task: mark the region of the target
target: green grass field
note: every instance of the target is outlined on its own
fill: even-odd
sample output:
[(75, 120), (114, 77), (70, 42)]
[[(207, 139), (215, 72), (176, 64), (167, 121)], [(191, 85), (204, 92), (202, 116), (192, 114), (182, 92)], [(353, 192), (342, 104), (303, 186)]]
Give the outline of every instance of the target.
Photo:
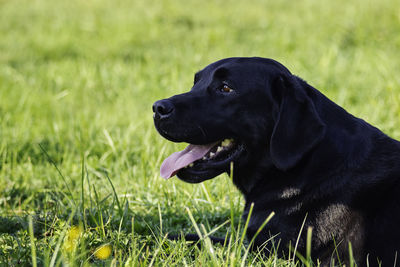
[[(244, 222), (239, 222), (244, 200), (225, 174), (199, 185), (186, 184), (176, 179), (165, 181), (159, 175), (159, 165), (168, 154), (186, 145), (169, 143), (159, 136), (153, 126), (151, 106), (155, 100), (191, 89), (194, 73), (213, 61), (229, 56), (258, 56), (274, 58), (356, 116), (362, 117), (394, 138), (400, 138), (400, 6), (397, 0), (320, 1), (316, 0), (250, 1), (141, 0), (89, 1), (0, 0), (0, 266), (7, 266), (214, 266), (290, 266), (311, 265), (291, 255), (281, 260), (272, 253), (269, 258), (262, 258), (256, 253), (246, 253), (248, 241), (242, 239)], [(203, 234), (215, 231), (214, 235), (223, 237), (227, 232), (233, 241), (226, 247), (211, 247), (206, 239), (201, 248), (164, 239), (167, 233), (194, 233), (198, 227)]]

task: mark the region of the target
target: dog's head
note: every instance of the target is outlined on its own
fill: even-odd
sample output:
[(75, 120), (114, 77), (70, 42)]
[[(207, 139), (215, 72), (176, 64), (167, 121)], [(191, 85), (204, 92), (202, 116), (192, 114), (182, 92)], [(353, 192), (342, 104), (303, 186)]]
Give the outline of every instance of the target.
[(165, 160), (161, 168), (161, 174), (164, 178), (168, 178), (176, 174), (181, 180), (194, 183), (203, 181), (214, 177), (224, 172), (229, 172), (232, 161), (236, 170), (251, 165), (251, 161), (267, 153), (272, 162), (278, 169), (287, 170), (295, 166), (301, 158), (319, 142), (324, 134), (324, 125), (319, 117), (313, 104), (304, 87), (305, 82), (294, 76), (282, 65), (274, 60), (261, 58), (228, 58), (213, 63), (197, 73), (194, 78), (194, 85), (189, 92), (155, 102), (153, 108), (155, 125), (159, 133), (164, 137), (173, 142), (186, 142), (190, 144), (184, 151), (174, 153)]

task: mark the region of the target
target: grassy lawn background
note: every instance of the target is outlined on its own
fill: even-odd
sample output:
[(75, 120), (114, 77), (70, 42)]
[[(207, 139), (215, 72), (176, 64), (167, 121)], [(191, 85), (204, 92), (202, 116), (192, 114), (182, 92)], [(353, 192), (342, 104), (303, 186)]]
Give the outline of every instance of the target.
[[(19, 266), (24, 264), (85, 266), (90, 265), (148, 265), (183, 266), (229, 265), (274, 263), (283, 266), (296, 265), (293, 261), (273, 257), (261, 259), (255, 254), (245, 255), (246, 245), (240, 242), (241, 230), (239, 223), (243, 200), (226, 175), (199, 185), (186, 184), (176, 179), (165, 181), (159, 176), (159, 166), (165, 157), (186, 144), (172, 144), (161, 138), (153, 128), (151, 106), (155, 100), (190, 90), (195, 72), (217, 59), (233, 56), (258, 56), (274, 58), (349, 111), (375, 125), (394, 138), (400, 138), (400, 6), (397, 0), (319, 1), (315, 0), (285, 1), (205, 1), (183, 0), (116, 1), (94, 0), (84, 1), (0, 0), (0, 265)], [(211, 250), (206, 243), (200, 248), (163, 240), (166, 233), (195, 232), (191, 217), (208, 232), (226, 222), (215, 234), (223, 237), (228, 231), (236, 242), (229, 249), (218, 247)], [(111, 247), (111, 255), (102, 257), (97, 251), (103, 244)], [(28, 219), (32, 218), (32, 232)]]

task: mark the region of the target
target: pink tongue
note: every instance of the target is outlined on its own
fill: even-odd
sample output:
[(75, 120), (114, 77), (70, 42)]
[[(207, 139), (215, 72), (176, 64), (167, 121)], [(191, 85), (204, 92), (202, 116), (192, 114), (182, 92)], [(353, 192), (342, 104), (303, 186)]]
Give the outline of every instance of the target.
[(182, 151), (176, 152), (172, 154), (167, 158), (164, 161), (161, 166), (160, 171), (161, 176), (165, 179), (168, 179), (175, 175), (178, 170), (186, 166), (203, 157), (211, 148), (217, 144), (218, 142), (206, 145), (194, 145), (190, 144)]

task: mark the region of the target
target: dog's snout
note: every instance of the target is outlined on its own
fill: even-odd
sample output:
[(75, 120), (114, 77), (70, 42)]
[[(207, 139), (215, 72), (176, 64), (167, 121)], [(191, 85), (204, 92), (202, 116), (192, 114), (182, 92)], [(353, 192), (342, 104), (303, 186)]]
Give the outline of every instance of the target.
[(153, 108), (154, 115), (159, 118), (162, 119), (169, 117), (174, 109), (174, 107), (171, 101), (166, 99), (162, 100), (160, 100), (154, 103), (152, 108)]

